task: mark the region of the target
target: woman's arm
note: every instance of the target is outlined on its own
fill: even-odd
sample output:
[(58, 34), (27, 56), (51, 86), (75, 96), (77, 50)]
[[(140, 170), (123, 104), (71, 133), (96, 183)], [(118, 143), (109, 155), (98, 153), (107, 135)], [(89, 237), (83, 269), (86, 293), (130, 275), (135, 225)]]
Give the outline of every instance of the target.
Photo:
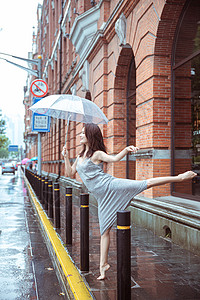
[(68, 155), (68, 152), (65, 145), (63, 148), (63, 149), (62, 153), (64, 157), (65, 164), (66, 176), (69, 177), (73, 177), (75, 175), (76, 171), (77, 157), (73, 165), (71, 166)]
[(92, 160), (94, 163), (105, 162), (109, 163), (114, 162), (120, 161), (122, 158), (130, 152), (134, 152), (135, 153), (137, 152), (139, 148), (131, 145), (132, 146), (128, 146), (122, 150), (122, 151), (115, 155), (109, 155), (102, 151), (97, 151), (93, 154), (92, 159)]

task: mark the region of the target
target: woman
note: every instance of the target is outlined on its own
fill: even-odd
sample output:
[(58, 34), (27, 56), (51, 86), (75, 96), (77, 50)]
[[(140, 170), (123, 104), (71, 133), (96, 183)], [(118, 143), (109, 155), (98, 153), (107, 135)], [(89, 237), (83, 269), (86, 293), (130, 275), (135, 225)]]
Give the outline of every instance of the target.
[(138, 148), (130, 145), (116, 155), (107, 155), (102, 134), (99, 127), (94, 124), (85, 124), (80, 135), (80, 142), (83, 146), (83, 149), (72, 166), (69, 161), (68, 153), (64, 145), (62, 154), (63, 154), (65, 162), (66, 173), (67, 177), (72, 177), (77, 171), (88, 190), (96, 199), (98, 203), (98, 213), (101, 237), (100, 252), (100, 276), (96, 279), (101, 280), (106, 278), (105, 272), (111, 267), (108, 263), (108, 253), (110, 241), (110, 230), (117, 217), (117, 211), (125, 209), (129, 204), (132, 198), (146, 189), (163, 184), (174, 182), (179, 182), (191, 179), (197, 175), (191, 171), (186, 172), (177, 176), (161, 177), (144, 180), (141, 181), (137, 180), (122, 179), (116, 178), (106, 173), (104, 173), (100, 165), (102, 162), (109, 163), (120, 161), (122, 158), (130, 152), (137, 152)]

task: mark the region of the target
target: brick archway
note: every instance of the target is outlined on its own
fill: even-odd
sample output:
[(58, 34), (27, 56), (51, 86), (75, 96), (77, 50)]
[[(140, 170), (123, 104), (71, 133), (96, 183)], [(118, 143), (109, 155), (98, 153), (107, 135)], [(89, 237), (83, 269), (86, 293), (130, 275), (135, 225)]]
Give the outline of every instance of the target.
[[(114, 100), (112, 104), (114, 113), (113, 114), (113, 153), (116, 153), (123, 149), (127, 144), (127, 83), (129, 74), (129, 70), (131, 62), (133, 58), (133, 51), (130, 45), (126, 44), (128, 45), (123, 46), (119, 55), (115, 72), (114, 91)], [(128, 177), (133, 178), (135, 177), (135, 166), (133, 171), (130, 176), (127, 176), (127, 162), (124, 160), (113, 165), (112, 168), (113, 168), (112, 172), (118, 177), (124, 178)]]
[[(159, 157), (154, 157), (151, 162), (149, 161), (151, 171), (149, 175), (154, 177), (161, 176), (166, 176), (171, 174), (171, 161), (170, 157), (171, 153), (171, 112), (172, 108), (171, 97), (171, 69), (173, 50), (173, 45), (178, 21), (184, 5), (186, 1), (184, 0), (178, 2), (170, 1), (165, 4), (163, 8), (157, 30), (153, 58), (154, 58), (153, 65), (153, 96), (152, 103), (153, 107), (152, 126), (152, 147), (155, 149), (159, 149)], [(165, 185), (163, 186), (154, 188), (152, 191), (147, 191), (145, 195), (155, 197), (167, 195), (171, 194), (170, 185)]]

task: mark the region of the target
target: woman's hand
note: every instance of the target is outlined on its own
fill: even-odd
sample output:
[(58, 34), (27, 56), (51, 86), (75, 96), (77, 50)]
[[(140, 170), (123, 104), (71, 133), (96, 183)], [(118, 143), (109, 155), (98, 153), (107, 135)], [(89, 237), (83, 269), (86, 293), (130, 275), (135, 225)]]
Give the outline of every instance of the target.
[(126, 149), (128, 153), (131, 152), (136, 153), (139, 149), (139, 148), (132, 145), (130, 146), (128, 146), (124, 149)]
[(68, 157), (68, 152), (66, 146), (64, 146), (63, 149), (62, 154), (65, 158)]

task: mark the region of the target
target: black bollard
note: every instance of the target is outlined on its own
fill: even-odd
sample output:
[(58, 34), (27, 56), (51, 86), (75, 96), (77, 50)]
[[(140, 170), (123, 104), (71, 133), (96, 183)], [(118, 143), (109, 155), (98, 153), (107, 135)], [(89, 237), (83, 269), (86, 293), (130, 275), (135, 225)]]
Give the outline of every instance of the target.
[(45, 198), (44, 203), (44, 208), (47, 212), (48, 210), (48, 179), (49, 178), (45, 177), (44, 188), (44, 200)]
[(43, 207), (45, 210), (46, 202), (46, 190), (47, 182), (46, 184), (47, 180), (47, 177), (44, 177), (43, 188)]
[(53, 220), (53, 189), (52, 180), (49, 180), (48, 183), (48, 214), (49, 218), (52, 218)]
[(37, 175), (33, 173), (33, 188), (36, 194), (37, 182)]
[(36, 178), (35, 177), (35, 173), (34, 175), (31, 171), (32, 184), (32, 187), (35, 192), (35, 182)]
[(41, 176), (41, 197), (40, 201), (41, 199), (41, 204), (44, 204), (44, 187), (45, 177), (43, 176)]
[(38, 198), (38, 177), (39, 177), (36, 173), (36, 179), (35, 192)]
[(40, 201), (41, 198), (41, 175), (38, 175), (38, 197)]
[(70, 187), (66, 187), (66, 192), (65, 201), (66, 199), (65, 207), (66, 225), (66, 244), (72, 245), (72, 188)]
[(131, 299), (131, 240), (130, 217), (130, 211), (118, 211), (117, 214), (117, 299), (120, 300), (127, 300)]
[(55, 228), (59, 229), (60, 227), (60, 194), (59, 183), (55, 182), (54, 185), (54, 192), (55, 214)]
[(83, 271), (89, 271), (89, 194), (81, 194), (80, 197), (80, 205), (81, 203), (80, 212), (80, 254), (81, 252), (80, 261), (80, 270)]

